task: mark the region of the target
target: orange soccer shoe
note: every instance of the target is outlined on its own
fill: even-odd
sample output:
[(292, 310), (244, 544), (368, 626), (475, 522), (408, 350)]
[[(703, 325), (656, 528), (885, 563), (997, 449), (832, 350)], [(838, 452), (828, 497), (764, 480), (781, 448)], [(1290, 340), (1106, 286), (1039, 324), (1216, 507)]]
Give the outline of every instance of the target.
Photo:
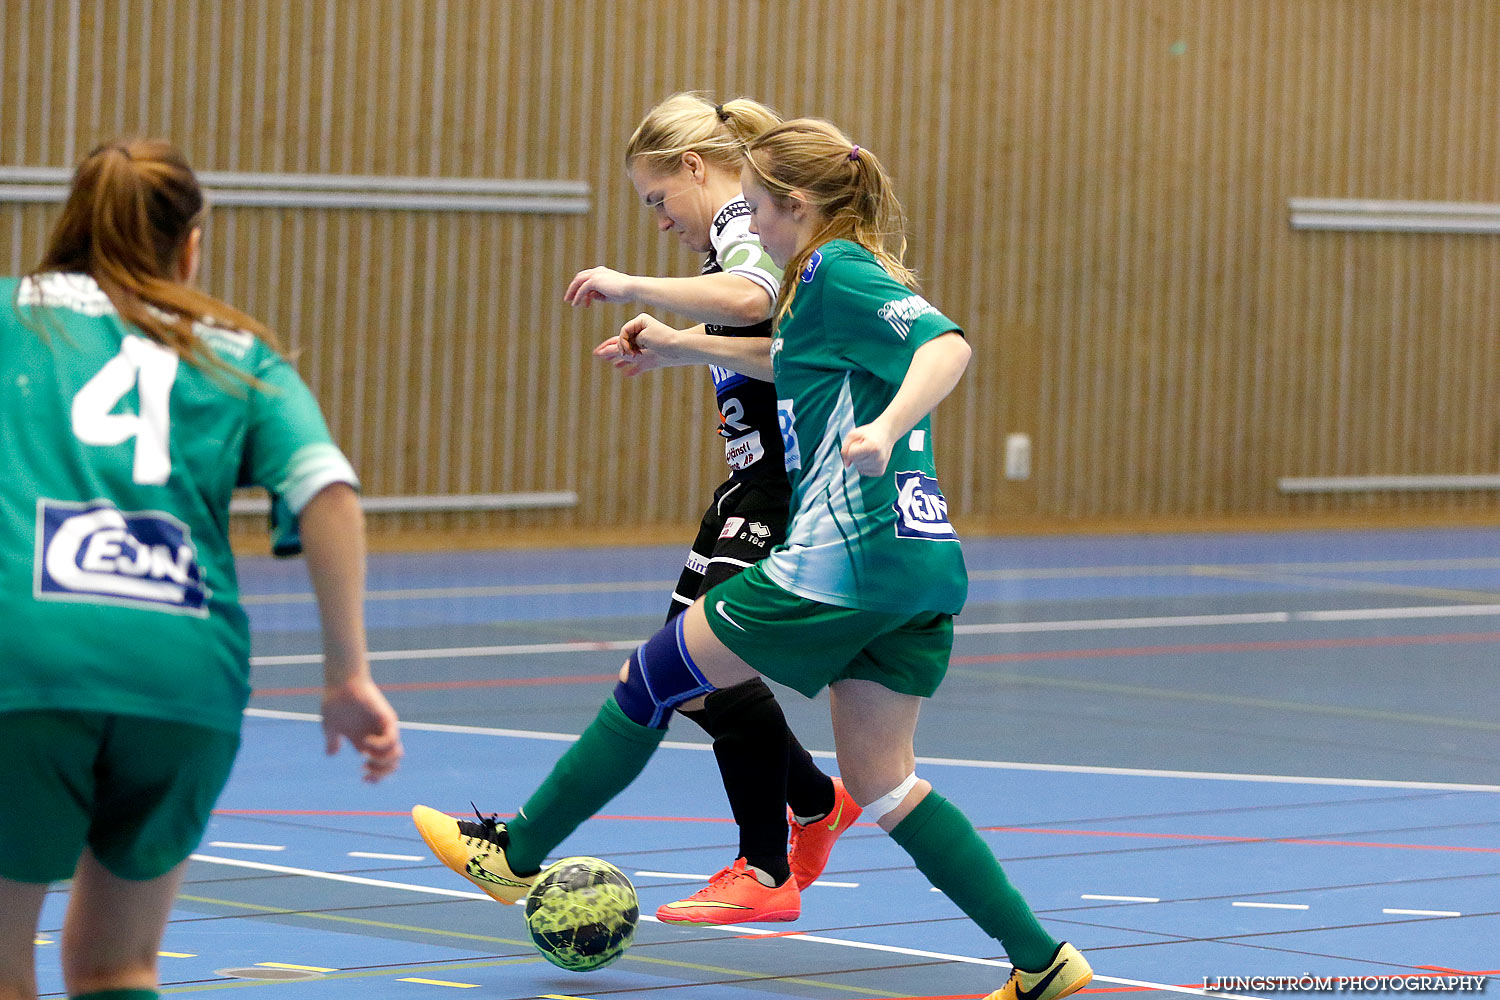
[(841, 779), (834, 776), (835, 802), (833, 810), (825, 817), (805, 825), (799, 823), (789, 814), (790, 833), (789, 864), (793, 880), (799, 889), (804, 889), (813, 884), (825, 869), (834, 843), (841, 834), (855, 823), (861, 813), (861, 808), (847, 792)]
[(744, 858), (740, 858), (731, 866), (714, 875), (707, 886), (687, 898), (661, 906), (656, 913), (658, 920), (668, 923), (711, 924), (717, 925), (752, 922), (792, 921), (800, 917), (800, 894), (794, 880), (789, 878), (782, 886), (767, 886), (759, 880)]

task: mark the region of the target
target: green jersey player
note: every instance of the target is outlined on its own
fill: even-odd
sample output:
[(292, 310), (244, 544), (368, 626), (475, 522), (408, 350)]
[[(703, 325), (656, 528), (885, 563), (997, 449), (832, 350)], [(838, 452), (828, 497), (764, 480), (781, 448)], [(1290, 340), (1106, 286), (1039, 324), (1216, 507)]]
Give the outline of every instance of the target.
[(163, 141), (137, 140), (101, 146), (82, 162), (40, 267), (22, 279), (0, 283), (0, 448), (8, 458), (0, 489), (0, 752), (0, 791), (0, 996), (35, 996), (33, 948), (38, 913), (49, 882), (73, 878), (62, 960), (70, 996), (155, 998), (157, 951), (186, 858), (200, 838), (238, 747), (241, 714), (249, 695), (248, 636), (227, 535), (229, 498), (236, 485), (265, 485), (298, 516), (325, 628), (324, 726), (330, 753), (346, 738), (364, 755), (367, 780), (386, 776), (401, 757), (396, 716), (370, 677), (363, 630), (363, 530), (353, 470), (332, 442), (314, 399), (258, 322), (193, 288), (206, 204), (183, 156)]
[[(746, 97), (715, 104), (699, 93), (675, 93), (649, 110), (628, 143), (625, 158), (629, 179), (662, 232), (673, 233), (688, 248), (705, 254), (700, 276), (683, 278), (635, 276), (596, 266), (577, 274), (564, 299), (583, 308), (595, 301), (633, 302), (682, 314), (701, 325), (674, 331), (643, 312), (594, 350), (627, 376), (670, 364), (703, 364), (712, 378), (729, 477), (715, 491), (671, 597), (667, 621), (684, 611), (703, 593), (754, 564), (785, 539), (790, 493), (769, 359), (772, 308), (783, 277), (750, 229), (749, 211), (739, 190), (744, 143), (781, 120), (773, 111)], [(730, 864), (690, 897), (665, 904), (656, 911), (661, 921), (714, 924), (793, 919), (801, 915), (800, 888), (812, 884), (824, 870), (834, 841), (856, 821), (860, 813), (840, 781), (823, 773), (790, 729), (770, 688), (758, 678), (676, 709), (709, 733), (739, 833), (738, 865)], [(643, 350), (631, 340), (651, 325), (656, 349)], [(694, 345), (710, 352), (696, 358)]]
[[(658, 725), (662, 713), (690, 698), (764, 674), (809, 694), (827, 686), (843, 781), (856, 802), (907, 851), (924, 874), (1006, 950), (1016, 972), (986, 1000), (1057, 1000), (1086, 986), (1093, 973), (1080, 952), (1046, 933), (965, 815), (915, 775), (914, 733), (921, 700), (938, 688), (952, 647), (952, 618), (967, 594), (962, 558), (932, 466), (928, 415), (958, 382), (972, 352), (958, 327), (911, 290), (912, 276), (902, 263), (901, 210), (878, 159), (827, 123), (803, 118), (773, 127), (751, 141), (740, 183), (761, 243), (784, 272), (771, 347), (785, 457), (794, 491), (787, 540), (763, 561), (713, 588), (631, 655), (612, 698), (512, 821), (475, 836), (427, 839), (451, 868), (486, 874), (519, 897), (534, 863), (637, 775), (666, 731)], [(434, 811), (418, 806), (418, 826)]]

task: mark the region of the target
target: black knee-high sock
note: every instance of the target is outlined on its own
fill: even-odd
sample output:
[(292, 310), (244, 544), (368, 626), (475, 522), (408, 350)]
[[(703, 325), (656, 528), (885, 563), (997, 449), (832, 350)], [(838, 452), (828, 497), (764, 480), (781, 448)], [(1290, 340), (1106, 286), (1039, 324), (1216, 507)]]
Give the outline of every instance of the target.
[[(740, 852), (749, 864), (764, 870), (780, 884), (790, 876), (787, 861), (787, 828), (785, 808), (790, 790), (789, 771), (795, 771), (801, 792), (797, 803), (817, 802), (817, 791), (806, 792), (820, 778), (826, 785), (826, 811), (832, 808), (833, 796), (832, 782), (818, 770), (790, 732), (780, 707), (769, 688), (759, 679), (709, 694), (701, 711), (681, 713), (698, 723), (714, 740), (714, 749), (734, 816), (740, 830)], [(811, 769), (815, 778), (804, 773)]]
[(832, 779), (815, 764), (808, 751), (801, 744), (794, 733), (788, 730), (789, 744), (789, 759), (787, 793), (787, 802), (794, 815), (805, 819), (815, 817), (820, 818), (832, 812), (835, 804), (835, 791)]

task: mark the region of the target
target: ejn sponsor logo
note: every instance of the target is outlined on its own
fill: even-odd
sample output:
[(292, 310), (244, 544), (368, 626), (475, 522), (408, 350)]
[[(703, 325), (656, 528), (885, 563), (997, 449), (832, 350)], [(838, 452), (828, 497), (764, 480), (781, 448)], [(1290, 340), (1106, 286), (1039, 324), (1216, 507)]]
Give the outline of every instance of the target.
[(205, 616), (209, 593), (188, 527), (170, 514), (160, 511), (126, 512), (103, 500), (82, 504), (43, 499), (38, 502), (35, 592), (38, 599), (120, 604)]
[(949, 520), (947, 502), (940, 490), (936, 479), (919, 472), (897, 472), (895, 476), (898, 493), (894, 507), (897, 514), (896, 533), (898, 537), (934, 540), (956, 540), (957, 536)]

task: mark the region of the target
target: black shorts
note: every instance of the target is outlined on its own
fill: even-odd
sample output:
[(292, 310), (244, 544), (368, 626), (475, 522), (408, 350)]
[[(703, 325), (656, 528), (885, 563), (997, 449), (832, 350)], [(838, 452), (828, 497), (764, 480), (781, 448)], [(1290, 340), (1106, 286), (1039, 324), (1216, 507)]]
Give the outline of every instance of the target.
[(666, 619), (668, 623), (711, 587), (734, 576), (767, 556), (772, 548), (784, 541), (790, 505), (790, 486), (784, 482), (766, 482), (729, 479), (715, 491), (713, 502), (705, 514), (672, 597)]

